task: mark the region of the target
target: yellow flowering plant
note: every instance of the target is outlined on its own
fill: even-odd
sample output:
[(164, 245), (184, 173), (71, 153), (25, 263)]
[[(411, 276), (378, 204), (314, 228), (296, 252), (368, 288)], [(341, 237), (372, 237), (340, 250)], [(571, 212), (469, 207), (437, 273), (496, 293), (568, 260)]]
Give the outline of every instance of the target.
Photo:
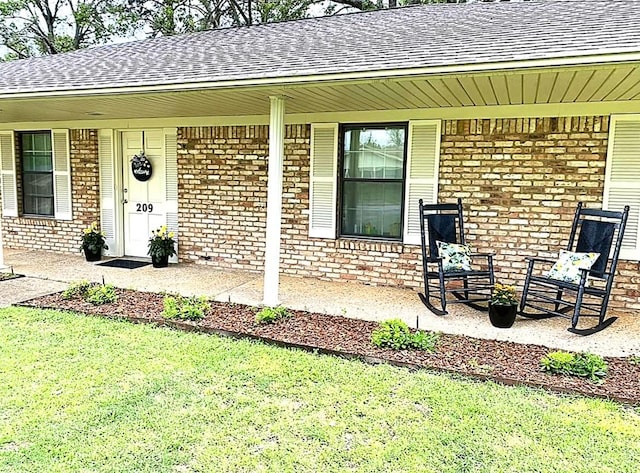
[(104, 232), (99, 229), (97, 222), (93, 222), (91, 225), (83, 230), (81, 250), (87, 250), (92, 253), (100, 253), (102, 249), (108, 249), (108, 247), (105, 242), (106, 242), (106, 237)]
[(496, 283), (494, 286), (491, 296), (491, 304), (500, 305), (517, 305), (518, 301), (516, 294), (516, 290), (515, 286)]
[(152, 231), (152, 235), (148, 244), (148, 254), (153, 258), (170, 257), (176, 254), (175, 249), (175, 242), (174, 238), (175, 236), (174, 232), (169, 232), (166, 226), (162, 226), (159, 228)]

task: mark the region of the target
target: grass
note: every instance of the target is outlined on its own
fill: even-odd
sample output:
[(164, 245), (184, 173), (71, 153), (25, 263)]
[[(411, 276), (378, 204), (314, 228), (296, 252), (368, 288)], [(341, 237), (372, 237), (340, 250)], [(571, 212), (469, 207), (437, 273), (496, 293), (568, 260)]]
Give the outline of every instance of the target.
[(413, 372), (384, 365), (376, 366), (265, 345), (58, 312), (16, 308), (0, 308), (0, 472), (464, 472), (636, 472), (640, 449), (640, 410), (601, 400), (560, 396), (533, 389), (504, 387), (493, 383), (481, 383), (423, 371)]

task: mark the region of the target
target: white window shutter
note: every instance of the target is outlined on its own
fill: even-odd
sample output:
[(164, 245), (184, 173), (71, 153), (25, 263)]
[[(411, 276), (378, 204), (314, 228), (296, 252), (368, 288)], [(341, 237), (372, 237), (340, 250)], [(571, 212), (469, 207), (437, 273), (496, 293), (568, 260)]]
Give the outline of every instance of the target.
[(174, 128), (167, 128), (163, 130), (164, 134), (164, 145), (166, 181), (166, 223), (168, 231), (174, 232), (176, 241), (176, 255), (172, 256), (170, 261), (177, 262), (178, 244), (178, 232), (179, 228), (178, 219), (178, 181), (177, 158), (177, 130)]
[(338, 142), (338, 126), (335, 122), (331, 124), (311, 124), (310, 196), (309, 237), (336, 239), (336, 220), (337, 164)]
[(106, 243), (109, 248), (105, 250), (105, 254), (116, 256), (120, 254), (117, 242), (116, 229), (116, 207), (117, 197), (115, 184), (116, 180), (115, 171), (116, 169), (113, 130), (109, 129), (100, 129), (98, 132), (98, 153), (100, 184), (100, 227), (106, 236)]
[(424, 203), (436, 203), (438, 191), (437, 187), (440, 145), (440, 132), (441, 128), (440, 121), (409, 121), (407, 168), (405, 188), (405, 207), (403, 243), (420, 245), (419, 199), (423, 199)]
[(0, 132), (0, 189), (2, 200), (2, 216), (7, 217), (18, 217), (18, 200), (16, 182), (15, 159), (15, 153), (14, 134), (12, 130), (7, 132)]
[(625, 205), (630, 205), (630, 211), (625, 231), (621, 253), (621, 257), (625, 259), (640, 259), (640, 234), (639, 230), (640, 204), (640, 153), (640, 116), (632, 120), (624, 119), (612, 119), (606, 169), (603, 202), (604, 208), (617, 211), (622, 211)]
[(69, 131), (66, 129), (51, 130), (52, 135), (54, 194), (55, 218), (61, 220), (72, 220), (72, 205), (71, 182), (69, 143)]

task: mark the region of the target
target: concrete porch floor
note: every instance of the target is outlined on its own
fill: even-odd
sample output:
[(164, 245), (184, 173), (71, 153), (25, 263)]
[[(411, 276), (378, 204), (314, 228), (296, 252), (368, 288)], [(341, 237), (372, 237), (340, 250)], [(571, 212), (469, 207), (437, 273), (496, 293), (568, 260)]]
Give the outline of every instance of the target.
[[(448, 316), (438, 317), (428, 311), (420, 301), (415, 291), (388, 287), (377, 287), (348, 282), (328, 282), (315, 279), (280, 276), (280, 303), (289, 308), (376, 321), (399, 317), (413, 327), (418, 323), (419, 328), (480, 338), (538, 344), (558, 349), (596, 353), (605, 356), (640, 355), (640, 314), (616, 313), (620, 318), (611, 326), (603, 331), (587, 337), (582, 337), (568, 332), (569, 320), (558, 318), (538, 321), (519, 318), (511, 329), (499, 329), (491, 326), (487, 314), (458, 304), (451, 305)], [(157, 269), (149, 265), (136, 269), (111, 268), (87, 262), (82, 255), (59, 254), (39, 251), (5, 249), (4, 255), (5, 265), (12, 268), (14, 272), (28, 277), (0, 282), (0, 306), (18, 302), (36, 296), (65, 289), (70, 282), (85, 279), (96, 282), (104, 281), (118, 287), (146, 291), (179, 293), (183, 295), (203, 295), (218, 301), (260, 305), (262, 301), (262, 274), (216, 269), (210, 266), (183, 263), (171, 265), (167, 268)], [(587, 323), (595, 323), (595, 319), (588, 318)]]

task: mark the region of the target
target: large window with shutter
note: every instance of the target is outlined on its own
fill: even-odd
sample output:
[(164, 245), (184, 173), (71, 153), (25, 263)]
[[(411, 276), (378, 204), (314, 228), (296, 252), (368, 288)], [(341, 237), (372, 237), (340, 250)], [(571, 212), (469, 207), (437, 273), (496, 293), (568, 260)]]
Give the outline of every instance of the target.
[(311, 124), (311, 154), (309, 228), (309, 237), (334, 239), (339, 237), (394, 240), (407, 244), (420, 245), (420, 231), (418, 201), (435, 202), (437, 198), (437, 182), (440, 140), (440, 120), (419, 120), (406, 123), (342, 125), (335, 123)]
[(604, 207), (611, 210), (622, 210), (625, 205), (631, 206), (623, 242), (620, 258), (634, 260), (640, 260), (640, 233), (639, 229), (640, 215), (640, 115), (626, 115), (617, 117), (612, 117), (610, 125), (610, 132), (607, 159), (603, 203)]
[(26, 216), (49, 217), (62, 220), (72, 220), (71, 180), (69, 144), (69, 131), (65, 129), (42, 131), (0, 131), (0, 190), (2, 194), (2, 217), (18, 217), (21, 202), (21, 214)]
[(22, 189), (23, 213), (27, 215), (54, 216), (54, 196), (53, 157), (51, 135), (49, 131), (44, 132), (20, 132), (20, 155), (22, 174)]
[(387, 125), (345, 125), (341, 127), (341, 163), (339, 177), (340, 205), (340, 235), (401, 240), (402, 235), (403, 199), (407, 128), (406, 124), (391, 124)]

